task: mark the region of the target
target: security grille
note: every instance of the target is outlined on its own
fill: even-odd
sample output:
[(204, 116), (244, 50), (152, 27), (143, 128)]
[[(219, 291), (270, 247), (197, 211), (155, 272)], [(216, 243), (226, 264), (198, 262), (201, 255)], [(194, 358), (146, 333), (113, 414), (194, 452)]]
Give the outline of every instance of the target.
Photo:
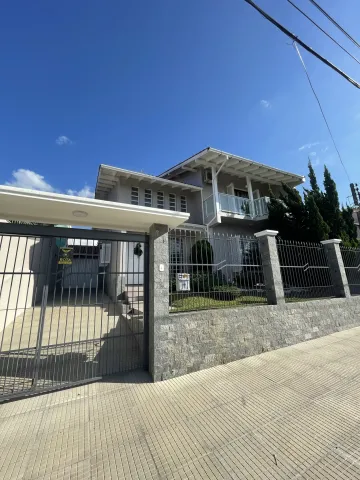
[(349, 286), (350, 292), (353, 295), (360, 295), (360, 248), (352, 248), (341, 246), (340, 248)]
[(278, 239), (277, 244), (280, 265), (286, 301), (296, 301), (300, 299), (313, 299), (334, 296), (334, 289), (326, 256), (323, 245), (316, 243), (301, 242)]
[[(169, 294), (170, 312), (216, 308), (232, 307), (245, 304), (263, 304), (267, 302), (260, 251), (256, 237), (235, 236), (182, 229), (177, 229), (170, 232), (169, 237), (169, 257), (170, 289)], [(179, 280), (179, 274), (188, 274), (188, 283), (180, 287)]]
[[(146, 315), (148, 241), (145, 235), (120, 234), (112, 232), (7, 224), (0, 224), (0, 401), (11, 398), (59, 388), (95, 380), (103, 376), (146, 367), (147, 352)], [(141, 262), (132, 260), (136, 253), (144, 258)], [(142, 279), (134, 285), (134, 278)], [(134, 253), (134, 243), (138, 247)]]

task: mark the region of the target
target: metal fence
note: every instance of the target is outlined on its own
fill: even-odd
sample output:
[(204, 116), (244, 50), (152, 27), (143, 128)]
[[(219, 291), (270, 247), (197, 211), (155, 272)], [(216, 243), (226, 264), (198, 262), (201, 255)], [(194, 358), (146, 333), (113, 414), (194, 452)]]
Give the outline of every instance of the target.
[(169, 235), (169, 255), (170, 275), (169, 292), (170, 312), (228, 307), (245, 304), (267, 304), (261, 259), (259, 251), (258, 241), (255, 237), (235, 236), (220, 234), (209, 234), (203, 231), (179, 230), (172, 230)]
[(325, 251), (322, 244), (314, 243), (292, 241), (277, 239), (277, 246), (285, 296), (286, 301), (296, 301), (300, 299), (312, 299), (328, 297), (334, 297), (335, 294)]
[(340, 248), (349, 286), (350, 291), (351, 295), (360, 295), (360, 249), (356, 248), (350, 248), (342, 246)]
[(25, 225), (0, 224), (0, 401), (86, 382), (107, 375), (144, 367), (146, 363), (147, 338), (146, 333), (146, 313), (148, 241), (146, 236), (95, 230), (83, 230)]

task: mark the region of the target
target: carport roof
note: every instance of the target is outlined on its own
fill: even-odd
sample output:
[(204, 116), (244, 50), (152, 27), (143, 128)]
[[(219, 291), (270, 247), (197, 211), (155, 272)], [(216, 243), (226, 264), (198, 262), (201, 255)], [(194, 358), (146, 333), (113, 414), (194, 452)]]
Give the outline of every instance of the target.
[(124, 230), (136, 232), (148, 232), (151, 225), (156, 223), (167, 225), (171, 228), (175, 228), (190, 218), (188, 213), (184, 213), (136, 205), (124, 204), (89, 198), (37, 191), (6, 186), (0, 186), (0, 218), (8, 220), (54, 224), (85, 226), (102, 229), (119, 230)]

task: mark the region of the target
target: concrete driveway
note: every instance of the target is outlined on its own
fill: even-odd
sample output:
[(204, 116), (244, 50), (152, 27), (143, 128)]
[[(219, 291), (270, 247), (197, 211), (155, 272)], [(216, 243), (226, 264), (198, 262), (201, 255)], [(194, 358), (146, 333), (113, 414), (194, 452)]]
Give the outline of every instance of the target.
[(360, 479), (360, 327), (307, 342), (157, 384), (149, 384), (147, 375), (141, 372), (85, 386), (14, 402), (0, 406), (0, 479), (7, 479), (245, 479)]

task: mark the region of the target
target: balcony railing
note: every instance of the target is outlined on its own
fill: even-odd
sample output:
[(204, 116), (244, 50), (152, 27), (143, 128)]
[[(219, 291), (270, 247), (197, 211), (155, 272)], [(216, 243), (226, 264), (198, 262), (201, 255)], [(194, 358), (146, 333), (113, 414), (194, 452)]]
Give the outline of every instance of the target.
[[(253, 201), (245, 198), (221, 193), (219, 194), (220, 210), (221, 212), (235, 214), (254, 219), (256, 218), (265, 217), (268, 215), (268, 207), (269, 197), (262, 197)], [(215, 215), (213, 194), (204, 201), (204, 214), (206, 223), (210, 222)]]

